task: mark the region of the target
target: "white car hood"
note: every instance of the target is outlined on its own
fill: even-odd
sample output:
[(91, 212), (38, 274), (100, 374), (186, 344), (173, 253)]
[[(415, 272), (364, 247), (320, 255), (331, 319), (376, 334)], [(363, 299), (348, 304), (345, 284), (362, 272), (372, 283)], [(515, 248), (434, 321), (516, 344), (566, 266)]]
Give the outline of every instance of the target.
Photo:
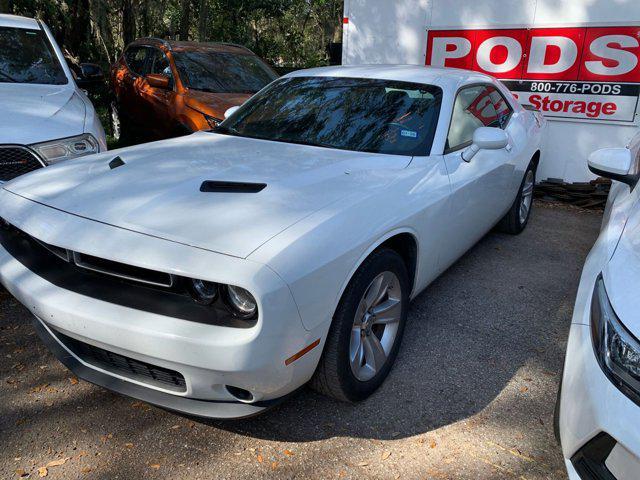
[[(343, 198), (351, 192), (378, 191), (394, 178), (410, 162), (410, 157), (362, 153), (242, 138), (203, 132), (186, 137), (147, 144), (65, 162), (26, 175), (4, 185), (6, 190), (62, 211), (119, 227), (204, 249), (244, 258), (265, 242), (304, 217)], [(265, 183), (267, 188), (257, 193), (204, 193), (199, 189), (204, 181), (220, 181)], [(118, 155), (125, 164), (115, 169), (109, 168), (109, 162)]]
[(617, 315), (625, 326), (636, 338), (640, 338), (640, 214), (640, 210), (634, 207), (628, 219), (615, 252), (603, 271), (603, 276), (608, 296)]
[(0, 144), (29, 144), (76, 135), (83, 133), (85, 120), (86, 107), (81, 97), (76, 93), (73, 85), (51, 85), (0, 83), (0, 103), (2, 110), (0, 117)]

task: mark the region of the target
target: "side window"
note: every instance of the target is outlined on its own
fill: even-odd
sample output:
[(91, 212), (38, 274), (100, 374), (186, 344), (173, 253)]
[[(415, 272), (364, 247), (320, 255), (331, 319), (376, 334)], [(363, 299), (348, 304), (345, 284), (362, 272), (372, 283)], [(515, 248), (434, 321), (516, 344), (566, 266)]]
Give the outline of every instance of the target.
[(500, 127), (499, 117), (491, 97), (493, 86), (478, 85), (465, 88), (459, 91), (455, 100), (452, 118), (447, 139), (447, 151), (451, 151), (466, 147), (471, 144), (474, 132), (477, 128), (485, 126), (494, 127)]
[(145, 66), (147, 54), (148, 49), (144, 47), (131, 47), (126, 51), (125, 56), (125, 60), (131, 71), (139, 75), (143, 75), (147, 73), (145, 70)]
[(504, 97), (498, 90), (492, 87), (489, 87), (490, 93), (490, 97), (496, 111), (500, 128), (506, 128), (508, 122), (512, 115), (513, 111), (507, 100)]
[(168, 76), (170, 79), (172, 76), (172, 72), (170, 67), (169, 62), (165, 54), (160, 49), (152, 48), (151, 58), (149, 64), (149, 73), (156, 74), (162, 74)]

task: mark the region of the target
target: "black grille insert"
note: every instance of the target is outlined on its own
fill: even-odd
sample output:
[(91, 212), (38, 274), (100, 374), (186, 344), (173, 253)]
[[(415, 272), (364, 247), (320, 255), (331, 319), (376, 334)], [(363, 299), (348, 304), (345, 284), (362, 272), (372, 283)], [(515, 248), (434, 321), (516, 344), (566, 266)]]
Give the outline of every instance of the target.
[(19, 176), (43, 167), (44, 165), (41, 161), (32, 151), (25, 147), (19, 146), (0, 146), (0, 181), (9, 181)]
[(125, 279), (162, 287), (169, 287), (173, 286), (173, 276), (163, 272), (151, 270), (84, 254), (73, 252), (73, 258), (74, 262), (78, 267), (109, 275), (120, 277)]
[(183, 375), (175, 371), (136, 360), (74, 339), (56, 330), (54, 335), (72, 352), (83, 361), (95, 367), (144, 383), (177, 392), (185, 392), (187, 387)]

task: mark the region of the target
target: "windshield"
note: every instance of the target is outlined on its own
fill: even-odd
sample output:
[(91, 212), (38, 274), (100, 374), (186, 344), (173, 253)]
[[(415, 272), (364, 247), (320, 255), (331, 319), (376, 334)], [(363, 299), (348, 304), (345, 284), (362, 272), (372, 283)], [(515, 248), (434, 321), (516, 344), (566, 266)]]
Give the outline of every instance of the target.
[(0, 82), (62, 85), (68, 83), (67, 77), (43, 31), (8, 27), (0, 27)]
[(175, 63), (185, 87), (197, 90), (218, 93), (255, 93), (278, 77), (261, 59), (253, 55), (223, 53), (212, 51), (201, 50), (199, 51), (182, 51), (174, 53)]
[(436, 86), (384, 80), (322, 77), (293, 77), (277, 81), (243, 105), (238, 111), (222, 123), (217, 131), (232, 135), (366, 152), (405, 155), (429, 155), (440, 109), (442, 90)]

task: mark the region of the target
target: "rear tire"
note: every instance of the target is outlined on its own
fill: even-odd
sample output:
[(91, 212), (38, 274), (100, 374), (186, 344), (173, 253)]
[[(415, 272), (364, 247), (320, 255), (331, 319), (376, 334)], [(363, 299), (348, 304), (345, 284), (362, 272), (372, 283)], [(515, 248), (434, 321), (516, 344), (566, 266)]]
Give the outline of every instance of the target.
[(527, 168), (522, 181), (517, 195), (510, 209), (497, 225), (497, 229), (502, 232), (514, 235), (520, 234), (527, 225), (533, 205), (533, 190), (535, 183), (536, 166), (532, 161)]
[(327, 337), (323, 353), (311, 383), (312, 389), (341, 401), (353, 402), (367, 399), (384, 381), (391, 369), (399, 349), (407, 317), (409, 288), (409, 278), (404, 261), (395, 251), (385, 248), (376, 251), (367, 258), (353, 276), (340, 301)]

